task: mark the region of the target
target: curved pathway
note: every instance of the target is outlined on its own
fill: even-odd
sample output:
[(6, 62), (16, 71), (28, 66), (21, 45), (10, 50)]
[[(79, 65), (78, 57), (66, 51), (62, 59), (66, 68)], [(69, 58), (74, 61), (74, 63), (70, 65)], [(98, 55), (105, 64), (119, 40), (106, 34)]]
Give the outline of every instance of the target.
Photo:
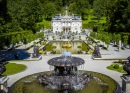
[[(27, 69), (24, 71), (17, 74), (11, 75), (7, 77), (9, 77), (8, 84), (9, 87), (15, 82), (21, 78), (26, 76), (32, 74), (45, 71), (49, 71), (49, 67), (50, 67), (47, 63), (48, 60), (54, 57), (60, 56), (62, 55), (43, 55), (42, 58), (42, 60), (29, 62), (17, 62), (17, 64), (23, 64), (27, 66)], [(123, 74), (115, 71), (112, 71), (105, 68), (108, 66), (112, 63), (112, 60), (93, 60), (91, 59), (91, 55), (73, 55), (71, 56), (76, 56), (84, 59), (85, 61), (84, 68), (85, 70), (97, 72), (105, 74), (109, 76), (115, 80), (121, 85), (122, 80), (121, 80), (120, 76)]]

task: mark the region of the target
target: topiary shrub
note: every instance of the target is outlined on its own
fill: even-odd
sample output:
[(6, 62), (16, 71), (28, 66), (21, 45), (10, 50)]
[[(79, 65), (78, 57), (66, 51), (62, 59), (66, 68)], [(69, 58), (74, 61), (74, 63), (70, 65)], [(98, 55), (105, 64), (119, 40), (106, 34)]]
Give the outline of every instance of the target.
[(120, 59), (117, 61), (121, 63), (122, 61), (122, 59)]
[(119, 67), (118, 63), (117, 65), (116, 63), (113, 67), (113, 68), (118, 69)]
[(77, 48), (81, 48), (80, 44), (78, 47), (77, 45)]

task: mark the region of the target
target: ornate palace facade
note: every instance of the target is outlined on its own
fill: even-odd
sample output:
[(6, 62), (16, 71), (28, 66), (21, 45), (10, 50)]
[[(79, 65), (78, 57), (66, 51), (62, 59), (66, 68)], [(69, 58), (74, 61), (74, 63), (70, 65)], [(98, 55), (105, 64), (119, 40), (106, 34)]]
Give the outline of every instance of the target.
[(66, 33), (67, 32), (71, 31), (72, 32), (76, 32), (80, 33), (82, 29), (82, 19), (78, 16), (72, 15), (68, 15), (67, 10), (65, 15), (61, 15), (61, 14), (57, 16), (54, 16), (52, 19), (52, 29), (55, 34), (56, 30), (58, 32), (62, 32), (62, 31)]

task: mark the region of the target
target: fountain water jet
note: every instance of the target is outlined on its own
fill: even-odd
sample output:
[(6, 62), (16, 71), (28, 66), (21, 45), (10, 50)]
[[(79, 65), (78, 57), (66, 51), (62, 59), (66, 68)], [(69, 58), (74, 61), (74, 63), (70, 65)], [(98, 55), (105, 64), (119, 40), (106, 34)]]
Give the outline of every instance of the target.
[[(46, 85), (47, 85), (48, 88), (61, 90), (62, 92), (63, 93), (68, 93), (69, 90), (81, 90), (84, 86), (85, 85), (89, 83), (93, 77), (92, 75), (88, 75), (87, 73), (83, 73), (84, 72), (80, 73), (79, 73), (78, 69), (81, 64), (82, 66), (81, 65), (82, 70), (83, 70), (83, 64), (85, 63), (83, 59), (76, 57), (72, 57), (70, 52), (63, 51), (62, 54), (62, 56), (53, 58), (48, 61), (48, 64), (51, 66), (54, 66), (54, 73), (53, 73), (50, 75), (45, 74), (41, 75), (40, 75), (37, 77), (40, 83)], [(52, 69), (50, 66), (50, 70), (52, 70)]]

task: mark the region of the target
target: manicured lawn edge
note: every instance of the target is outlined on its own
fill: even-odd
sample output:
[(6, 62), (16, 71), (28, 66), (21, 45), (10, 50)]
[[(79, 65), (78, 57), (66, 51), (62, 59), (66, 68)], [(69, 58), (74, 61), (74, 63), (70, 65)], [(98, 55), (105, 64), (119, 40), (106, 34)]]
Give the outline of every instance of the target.
[(1, 75), (11, 75), (19, 73), (26, 70), (27, 66), (23, 65), (23, 64), (9, 63), (5, 65), (6, 69), (6, 71)]
[(106, 67), (107, 69), (115, 71), (122, 73), (126, 73), (123, 69), (123, 65), (119, 65), (119, 68), (114, 68), (114, 65), (116, 64), (111, 64), (111, 65)]

